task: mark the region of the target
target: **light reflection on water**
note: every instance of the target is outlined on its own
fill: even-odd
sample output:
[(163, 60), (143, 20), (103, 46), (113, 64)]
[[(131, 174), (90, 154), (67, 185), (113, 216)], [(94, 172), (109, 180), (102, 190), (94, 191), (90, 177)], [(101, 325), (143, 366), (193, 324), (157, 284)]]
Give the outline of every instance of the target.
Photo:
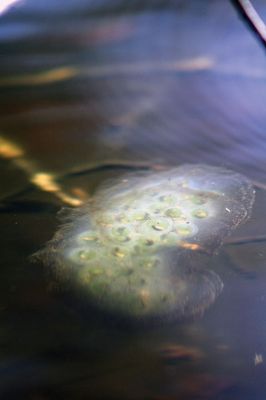
[[(201, 162), (228, 166), (256, 180), (265, 181), (265, 55), (227, 2), (207, 1), (199, 6), (198, 1), (178, 2), (176, 9), (171, 2), (150, 1), (144, 4), (145, 12), (138, 2), (100, 1), (25, 1), (0, 17), (0, 45), (2, 55), (0, 69), (0, 133), (22, 146), (27, 156), (39, 169), (61, 175), (60, 183), (66, 191), (78, 186), (90, 193), (101, 180), (121, 174), (124, 170), (110, 168), (78, 175), (69, 175), (70, 170), (81, 171), (99, 163), (143, 162), (175, 165), (190, 162)], [(28, 257), (48, 240), (57, 228), (56, 212), (62, 204), (51, 195), (28, 187), (27, 176), (6, 160), (1, 160), (1, 197), (28, 189), (2, 206), (1, 220), (2, 236), (0, 310), (2, 321), (0, 333), (1, 343), (0, 387), (6, 398), (85, 398), (159, 398), (256, 399), (261, 400), (266, 393), (265, 378), (265, 269), (266, 249), (264, 243), (228, 246), (215, 259), (215, 268), (225, 283), (223, 294), (201, 319), (170, 325), (162, 324), (154, 328), (120, 327), (99, 315), (89, 314), (49, 288), (49, 278), (42, 266), (31, 264)], [(265, 192), (258, 191), (253, 217), (237, 234), (241, 236), (265, 234)], [(47, 81), (47, 71), (64, 71), (72, 67), (77, 73), (72, 76), (52, 75)], [(200, 68), (194, 68), (198, 59), (209, 60)], [(262, 356), (263, 363), (255, 365), (256, 354)]]
[[(2, 46), (1, 78), (2, 86), (0, 98), (2, 105), (1, 129), (27, 147), (31, 155), (47, 168), (64, 170), (86, 164), (90, 153), (90, 162), (105, 161), (109, 158), (124, 159), (159, 160), (173, 164), (187, 162), (199, 162), (225, 164), (258, 179), (264, 179), (265, 161), (264, 124), (265, 120), (264, 105), (265, 55), (229, 5), (217, 1), (199, 11), (196, 4), (181, 8), (130, 13), (130, 7), (125, 6), (125, 14), (110, 11), (103, 18), (100, 14), (95, 17), (95, 3), (80, 2), (81, 9), (64, 8), (62, 18), (58, 18), (59, 8), (55, 12), (51, 3), (44, 14), (50, 17), (42, 19), (44, 11), (30, 2), (11, 11), (2, 18)], [(18, 32), (12, 41), (5, 39), (10, 31), (14, 34), (16, 28)], [(206, 61), (199, 69), (196, 61), (201, 59)], [(195, 68), (181, 68), (194, 62)], [(59, 147), (62, 154), (61, 158), (56, 157)], [(17, 101), (14, 105), (14, 90)]]

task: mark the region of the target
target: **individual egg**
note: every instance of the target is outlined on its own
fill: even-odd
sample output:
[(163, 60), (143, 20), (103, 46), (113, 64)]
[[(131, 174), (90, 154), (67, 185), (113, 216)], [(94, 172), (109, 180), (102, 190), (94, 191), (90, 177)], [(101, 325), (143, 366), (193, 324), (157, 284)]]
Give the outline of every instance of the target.
[(208, 211), (206, 209), (200, 208), (201, 209), (196, 209), (192, 211), (192, 216), (196, 218), (203, 219), (204, 219), (208, 217)]
[(178, 219), (182, 217), (182, 211), (181, 209), (177, 207), (172, 207), (174, 208), (167, 208), (165, 212), (165, 214), (166, 216), (174, 219)]

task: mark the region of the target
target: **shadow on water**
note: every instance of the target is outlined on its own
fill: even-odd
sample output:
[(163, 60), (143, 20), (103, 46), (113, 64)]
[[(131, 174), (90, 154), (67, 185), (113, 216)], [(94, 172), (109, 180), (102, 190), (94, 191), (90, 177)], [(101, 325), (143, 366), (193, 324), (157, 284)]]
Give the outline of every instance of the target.
[[(266, 396), (265, 371), (266, 346), (265, 341), (265, 270), (266, 250), (264, 242), (234, 246), (226, 245), (213, 260), (213, 268), (224, 278), (224, 291), (216, 302), (201, 318), (177, 323), (160, 322), (157, 326), (124, 327), (94, 311), (85, 313), (53, 288), (45, 267), (30, 262), (29, 257), (51, 238), (58, 227), (57, 213), (63, 204), (53, 193), (39, 190), (29, 180), (27, 169), (54, 174), (64, 191), (69, 193), (78, 188), (83, 192), (91, 194), (102, 181), (119, 176), (128, 170), (127, 165), (155, 166), (199, 162), (229, 167), (265, 184), (266, 57), (262, 50), (239, 19), (229, 2), (221, 1), (145, 1), (42, 1), (24, 0), (0, 17), (0, 42), (1, 54), (0, 77), (0, 135), (21, 147), (28, 164), (22, 168), (10, 159), (0, 159), (1, 232), (0, 329), (0, 397), (8, 399), (81, 399), (85, 398), (132, 399), (177, 399), (260, 400)], [(258, 190), (252, 219), (235, 234), (241, 236), (265, 235), (265, 192)], [(266, 15), (265, 5), (258, 1), (262, 15)]]

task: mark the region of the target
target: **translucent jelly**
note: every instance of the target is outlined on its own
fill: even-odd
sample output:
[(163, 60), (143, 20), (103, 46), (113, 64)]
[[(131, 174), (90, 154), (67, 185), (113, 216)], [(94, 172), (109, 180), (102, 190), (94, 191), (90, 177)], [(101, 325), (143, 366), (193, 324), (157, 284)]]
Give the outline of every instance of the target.
[(70, 214), (67, 223), (63, 225), (44, 251), (46, 258), (53, 267), (59, 280), (63, 282), (70, 282), (71, 287), (84, 298), (106, 311), (136, 318), (172, 316), (180, 317), (202, 312), (219, 294), (223, 285), (221, 279), (208, 266), (211, 254), (221, 245), (224, 238), (241, 223), (249, 217), (254, 200), (255, 193), (249, 180), (237, 173), (222, 168), (202, 165), (185, 165), (162, 172), (128, 176), (99, 190), (91, 202)]

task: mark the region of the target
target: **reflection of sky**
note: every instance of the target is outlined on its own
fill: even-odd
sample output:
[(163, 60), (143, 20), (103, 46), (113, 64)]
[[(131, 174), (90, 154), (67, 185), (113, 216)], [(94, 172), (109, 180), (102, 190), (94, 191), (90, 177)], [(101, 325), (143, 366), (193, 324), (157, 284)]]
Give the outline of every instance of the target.
[(27, 23), (20, 22), (16, 23), (12, 22), (14, 23), (4, 23), (1, 25), (0, 34), (0, 41), (4, 41), (6, 42), (21, 38), (20, 39), (20, 40), (24, 39), (38, 32), (39, 34), (40, 30), (40, 26), (39, 26), (32, 24), (28, 27)]
[(1, 0), (0, 7), (0, 14), (5, 12), (6, 11), (13, 5), (16, 3), (20, 2), (22, 0)]
[[(53, 150), (48, 145), (54, 129), (58, 133), (57, 142), (64, 137), (64, 146), (59, 146), (61, 153), (65, 148), (66, 158), (61, 158), (63, 167), (68, 167), (68, 159), (73, 163), (85, 163), (89, 153), (91, 161), (122, 158), (157, 160), (172, 164), (190, 162), (225, 164), (246, 174), (264, 178), (266, 168), (265, 151), (266, 58), (264, 53), (254, 37), (239, 18), (229, 1), (186, 2), (186, 6), (174, 8), (172, 2), (160, 9), (156, 0), (139, 5), (138, 1), (56, 1), (37, 1), (29, 0), (2, 16), (0, 30), (1, 59), (0, 76), (22, 76), (65, 67), (75, 68), (76, 73), (59, 83), (28, 88), (22, 85), (16, 93), (17, 106), (24, 112), (2, 118), (0, 128), (10, 134), (16, 131), (34, 145), (35, 131), (41, 132), (47, 141), (39, 157), (43, 157), (44, 148), (58, 152), (53, 135)], [(195, 71), (177, 67), (181, 62), (199, 59), (207, 60), (207, 67)], [(15, 85), (10, 90), (7, 84), (0, 95), (6, 108), (13, 109)], [(73, 142), (78, 150), (77, 137), (84, 144), (83, 151), (73, 152)], [(53, 163), (60, 163), (60, 158), (44, 154)], [(261, 13), (265, 8), (264, 2), (260, 0), (258, 9)], [(120, 5), (120, 13), (110, 9)], [(104, 15), (101, 8), (106, 4), (108, 9)], [(91, 154), (91, 147), (98, 149)], [(26, 101), (23, 90), (27, 92)]]
[[(167, 10), (138, 12), (119, 16), (112, 15), (101, 18), (93, 18), (96, 2), (91, 0), (69, 1), (34, 1), (28, 0), (12, 10), (2, 18), (0, 30), (0, 41), (19, 39), (27, 35), (33, 40), (37, 31), (42, 44), (41, 48), (36, 47), (39, 53), (40, 62), (45, 53), (59, 50), (61, 55), (64, 50), (71, 58), (71, 52), (75, 53), (76, 62), (91, 62), (91, 46), (95, 45), (102, 49), (102, 55), (109, 63), (124, 60), (125, 62), (175, 60), (200, 56), (209, 56), (217, 62), (216, 68), (223, 73), (265, 76), (265, 60), (264, 53), (259, 48), (253, 36), (242, 22), (238, 19), (234, 10), (229, 3), (214, 1), (215, 5), (206, 7), (200, 15), (198, 6), (179, 11)], [(110, 36), (113, 31), (120, 30), (124, 35), (127, 26), (128, 33), (123, 40), (99, 40), (99, 36), (105, 33)], [(99, 11), (101, 4), (107, 3), (109, 8), (114, 2), (105, 1), (97, 2)], [(16, 48), (14, 52), (17, 57), (20, 50)], [(27, 46), (23, 50), (27, 52)], [(94, 56), (93, 61), (97, 63)]]
[[(89, 5), (93, 9), (105, 4), (109, 2), (105, 0), (74, 0), (76, 1), (70, 0), (55, 0), (57, 1), (45, 0), (1, 0), (1, 4), (3, 3), (3, 11), (9, 7), (14, 3), (21, 1), (23, 1), (23, 10), (20, 11), (24, 14), (28, 12), (33, 13), (46, 13), (59, 14), (67, 12), (68, 13), (79, 10), (85, 8)], [(1, 5), (0, 7), (1, 12)]]

